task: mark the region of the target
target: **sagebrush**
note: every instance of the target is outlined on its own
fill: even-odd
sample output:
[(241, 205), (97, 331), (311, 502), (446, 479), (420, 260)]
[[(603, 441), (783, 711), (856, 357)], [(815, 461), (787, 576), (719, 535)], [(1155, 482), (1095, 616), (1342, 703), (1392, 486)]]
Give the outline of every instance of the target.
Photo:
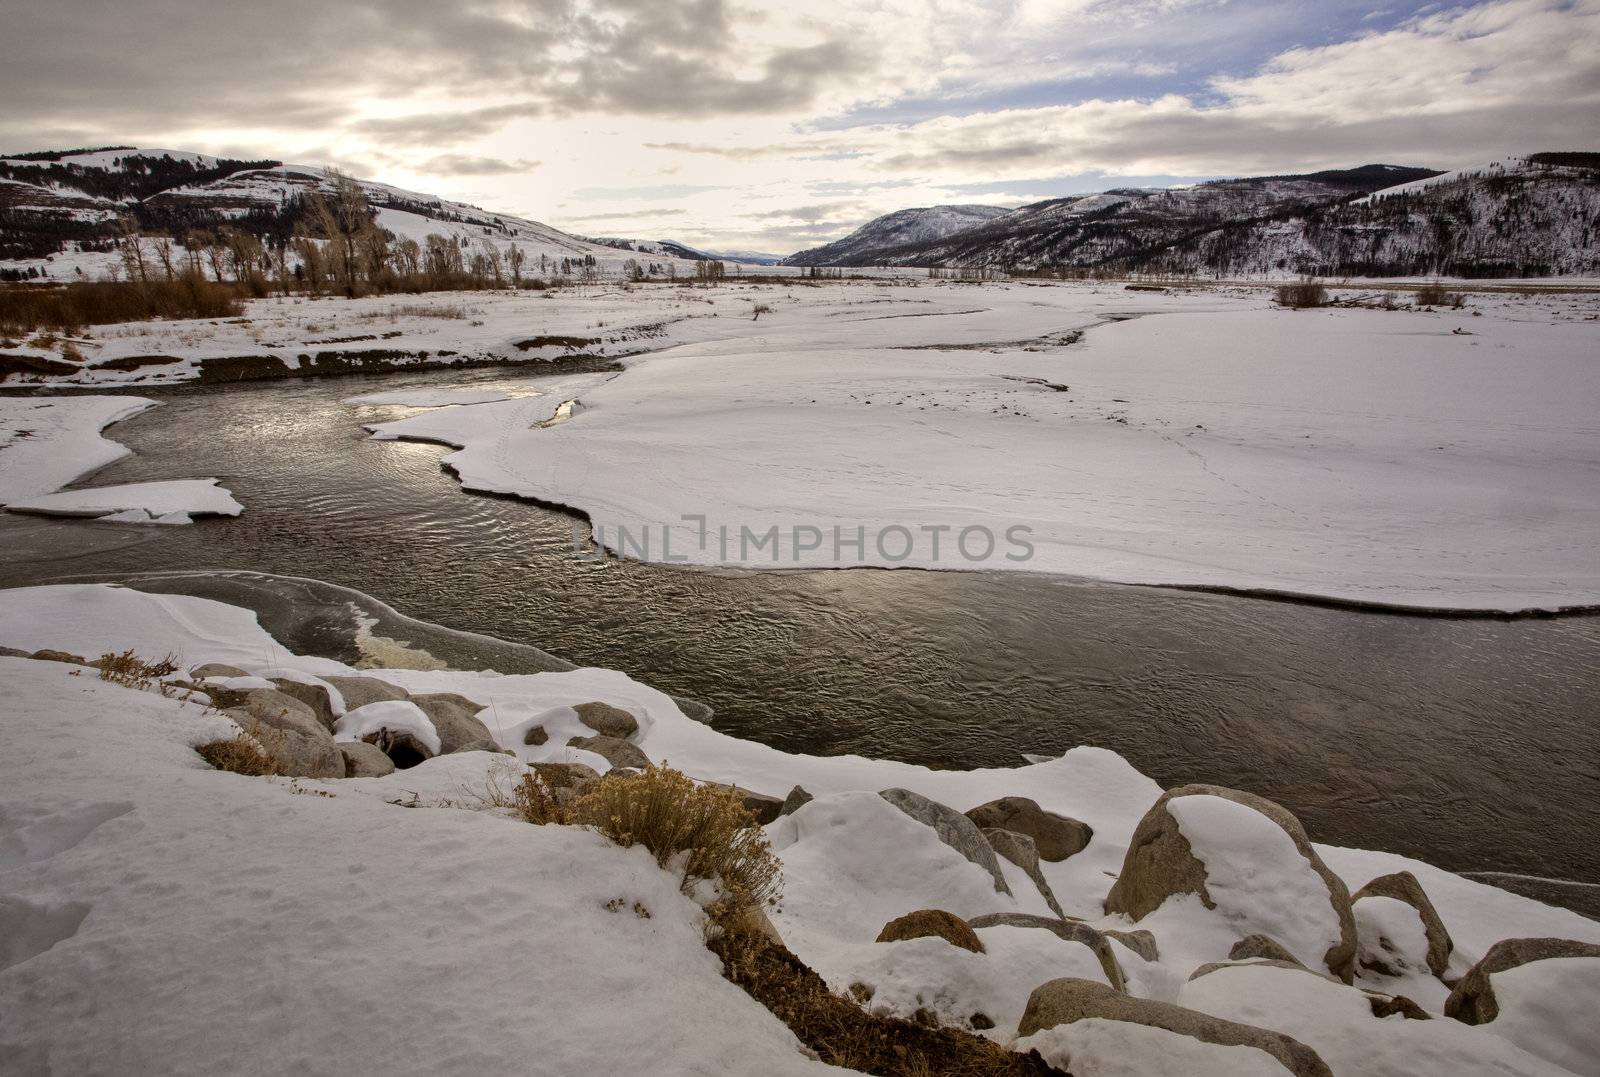
[(757, 821), (742, 805), (737, 792), (698, 785), (688, 776), (667, 766), (653, 765), (638, 773), (609, 774), (571, 806), (570, 822), (593, 826), (622, 846), (644, 845), (663, 867), (682, 861), (685, 887), (700, 879), (719, 882), (730, 905), (758, 905), (777, 898), (781, 885), (780, 864)]
[(179, 666), (174, 656), (170, 654), (158, 661), (151, 662), (141, 658), (130, 649), (121, 653), (106, 653), (93, 663), (100, 669), (100, 679), (123, 686), (139, 690), (147, 690), (178, 670)]
[(1275, 291), (1275, 300), (1278, 305), (1292, 309), (1301, 309), (1325, 306), (1328, 302), (1327, 288), (1320, 282), (1309, 278), (1295, 282), (1279, 285)]

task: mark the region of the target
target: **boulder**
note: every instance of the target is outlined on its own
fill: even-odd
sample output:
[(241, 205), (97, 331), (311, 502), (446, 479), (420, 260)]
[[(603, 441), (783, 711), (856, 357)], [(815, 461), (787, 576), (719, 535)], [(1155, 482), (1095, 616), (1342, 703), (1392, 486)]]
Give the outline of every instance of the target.
[(542, 725), (536, 725), (529, 728), (525, 733), (523, 743), (528, 746), (539, 746), (548, 742), (549, 735)]
[(343, 695), (346, 711), (354, 710), (372, 703), (409, 699), (409, 694), (404, 690), (377, 678), (331, 676), (323, 678)]
[(1492, 1023), (1499, 1015), (1500, 1009), (1490, 976), (1533, 962), (1567, 958), (1600, 958), (1600, 945), (1557, 938), (1520, 938), (1503, 940), (1494, 944), (1480, 961), (1475, 964), (1454, 987), (1444, 1006), (1444, 1015), (1472, 1025)]
[(283, 693), (297, 699), (309, 707), (322, 725), (331, 732), (337, 719), (333, 712), (333, 705), (327, 689), (319, 685), (314, 685), (285, 678), (270, 678), (271, 682)]
[(193, 680), (235, 678), (252, 676), (248, 672), (236, 666), (222, 663), (207, 663), (191, 669), (190, 675)]
[(432, 722), (440, 738), (440, 755), (466, 751), (483, 751), (498, 752), (501, 748), (486, 726), (475, 715), (484, 707), (453, 693), (413, 695), (409, 700), (424, 712)]
[(1032, 838), (1040, 859), (1052, 862), (1062, 861), (1085, 848), (1094, 833), (1088, 825), (1065, 816), (1045, 811), (1032, 799), (1012, 796), (1000, 798), (971, 809), (966, 814), (979, 828), (1009, 830)]
[(241, 704), (227, 711), (246, 730), (263, 729), (272, 731), (261, 738), (277, 759), (278, 771), (281, 775), (320, 778), (344, 778), (346, 770), (345, 761), (330, 732), (321, 723), (310, 707), (293, 697), (275, 689), (254, 689), (246, 694)]
[(1078, 942), (1090, 948), (1095, 954), (1110, 985), (1118, 991), (1126, 990), (1125, 978), (1119, 963), (1105, 933), (1079, 920), (1058, 920), (1027, 913), (1004, 912), (981, 915), (966, 921), (969, 927), (977, 929), (999, 926), (1035, 928), (1049, 931), (1066, 941)]
[(35, 660), (59, 662), (86, 666), (90, 664), (84, 657), (55, 649), (45, 648), (33, 652), (28, 656)]
[(1116, 939), (1146, 961), (1155, 962), (1159, 960), (1159, 950), (1156, 938), (1150, 930), (1138, 929), (1129, 931), (1107, 930), (1102, 932), (1107, 938)]
[(386, 756), (398, 769), (408, 769), (435, 757), (431, 746), (412, 732), (382, 727), (361, 736), (361, 742), (374, 746)]
[(1305, 973), (1314, 976), (1320, 975), (1297, 961), (1261, 958), (1259, 959), (1216, 961), (1203, 964), (1190, 973), (1188, 980), (1192, 981), (1215, 972), (1229, 969), (1245, 967), (1270, 967)]
[(573, 709), (577, 712), (580, 722), (602, 735), (626, 740), (636, 734), (639, 728), (637, 720), (630, 712), (602, 702), (596, 701), (576, 704)]
[(1414, 875), (1407, 870), (1374, 878), (1352, 896), (1353, 907), (1368, 897), (1381, 897), (1401, 901), (1415, 909), (1420, 918), (1427, 941), (1426, 965), (1436, 977), (1443, 978), (1447, 972), (1453, 948), (1453, 942), (1437, 911)]
[(28, 659), (26, 658), (31, 658), (31, 652), (17, 648), (7, 647), (0, 647), (0, 657)]
[(345, 778), (365, 777), (381, 777), (395, 772), (396, 768), (391, 759), (378, 746), (361, 741), (339, 743), (338, 747), (345, 761)]
[(934, 829), (941, 841), (955, 850), (968, 860), (989, 872), (997, 892), (1010, 894), (994, 850), (979, 828), (967, 817), (951, 808), (909, 790), (897, 788), (881, 791), (879, 795), (902, 812)]
[(876, 942), (892, 942), (932, 936), (944, 939), (952, 945), (977, 953), (986, 953), (982, 942), (966, 921), (946, 911), (934, 909), (925, 909), (906, 914), (887, 923), (877, 937)]
[(997, 854), (1021, 868), (1033, 883), (1048, 906), (1058, 917), (1064, 914), (1040, 868), (1040, 859), (1033, 839), (1024, 834), (1009, 830), (997, 829), (984, 829), (983, 834)]
[(650, 766), (650, 760), (640, 748), (628, 741), (617, 738), (597, 735), (592, 737), (573, 737), (568, 742), (568, 746), (590, 751), (603, 757), (614, 767), (643, 769)]
[(544, 783), (559, 806), (565, 807), (588, 791), (601, 780), (601, 776), (593, 768), (581, 763), (536, 762), (530, 766)]
[(1260, 959), (1283, 963), (1303, 968), (1303, 963), (1298, 960), (1287, 949), (1269, 936), (1262, 934), (1252, 934), (1234, 944), (1229, 953), (1230, 959), (1237, 961)]
[(1431, 1020), (1432, 1016), (1413, 1000), (1405, 996), (1392, 996), (1372, 991), (1364, 991), (1369, 999), (1373, 1016), (1382, 1019), (1398, 1014), (1406, 1019), (1419, 1020)]
[(1277, 1032), (1230, 1021), (1168, 1003), (1133, 997), (1089, 980), (1064, 978), (1046, 982), (1031, 993), (1017, 1033), (1022, 1038), (1039, 1031), (1091, 1018), (1157, 1027), (1215, 1045), (1251, 1047), (1268, 1053), (1297, 1077), (1331, 1077), (1331, 1070), (1314, 1050), (1297, 1040)]
[(764, 826), (776, 820), (779, 816), (783, 802), (776, 798), (746, 790), (737, 786), (718, 783), (705, 783), (716, 790), (734, 793), (739, 799), (741, 806), (752, 815), (758, 824)]
[[(1347, 886), (1322, 862), (1297, 819), (1279, 805), (1249, 793), (1207, 785), (1189, 785), (1166, 792), (1141, 819), (1133, 835), (1118, 878), (1105, 900), (1105, 912), (1140, 920), (1176, 894), (1196, 894), (1208, 909), (1220, 907), (1208, 884), (1207, 855), (1215, 861), (1210, 870), (1225, 870), (1229, 883), (1221, 888), (1225, 901), (1223, 913), (1250, 934), (1252, 923), (1295, 920), (1306, 923), (1310, 900), (1328, 900), (1326, 950), (1317, 957), (1346, 984), (1353, 978), (1357, 939)], [(1213, 847), (1194, 850), (1170, 807), (1184, 798), (1197, 798), (1179, 810), (1204, 809), (1203, 820), (1213, 833)], [(1259, 892), (1295, 895), (1296, 908), (1277, 911), (1254, 897)], [(1249, 811), (1245, 812), (1198, 798), (1215, 798)], [(1262, 861), (1256, 857), (1278, 855), (1280, 862)], [(1218, 827), (1219, 807), (1227, 825)], [(1249, 890), (1240, 886), (1238, 880), (1248, 880)], [(1273, 839), (1274, 829), (1283, 835)]]
[(787, 816), (815, 798), (811, 794), (799, 785), (795, 785), (789, 792), (785, 798), (780, 809), (780, 816)]

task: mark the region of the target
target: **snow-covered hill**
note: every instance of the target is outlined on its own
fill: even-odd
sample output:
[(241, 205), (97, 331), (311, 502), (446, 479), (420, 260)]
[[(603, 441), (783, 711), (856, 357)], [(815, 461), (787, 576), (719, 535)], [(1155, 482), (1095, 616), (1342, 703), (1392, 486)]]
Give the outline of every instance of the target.
[(790, 265), (870, 265), (879, 263), (878, 254), (908, 245), (933, 243), (963, 232), (1005, 215), (1008, 211), (1001, 207), (978, 205), (944, 205), (901, 210), (876, 218), (841, 240), (792, 255), (783, 261)]
[[(119, 148), (0, 159), (0, 267), (34, 270), (51, 279), (97, 278), (118, 264), (108, 244), (120, 217), (130, 217), (143, 228), (181, 236), (194, 229), (229, 223), (261, 235), (287, 235), (297, 227), (306, 194), (333, 190), (328, 169), (269, 161), (234, 161), (178, 151)], [(487, 241), (502, 250), (521, 248), (529, 266), (592, 259), (601, 269), (618, 269), (627, 258), (616, 241), (594, 242), (570, 235), (546, 224), (376, 182), (357, 180), (376, 212), (377, 223), (398, 237), (421, 241), (429, 234), (443, 234), (464, 246)], [(628, 249), (660, 261), (691, 260), (699, 254), (677, 245), (640, 243)]]
[(936, 240), (854, 244), (849, 249), (809, 251), (829, 264), (989, 267), (1016, 270), (1092, 268), (1215, 276), (1273, 275), (1514, 277), (1600, 274), (1600, 154), (1566, 153), (1513, 158), (1481, 168), (1442, 173), (1387, 164), (1305, 175), (1228, 180), (1169, 190), (1126, 189), (1040, 202)]

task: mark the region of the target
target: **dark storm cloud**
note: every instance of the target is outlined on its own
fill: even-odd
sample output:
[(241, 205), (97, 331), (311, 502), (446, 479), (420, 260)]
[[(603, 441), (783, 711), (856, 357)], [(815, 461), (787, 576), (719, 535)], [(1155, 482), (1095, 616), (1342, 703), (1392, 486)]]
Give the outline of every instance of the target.
[[(824, 83), (872, 63), (867, 49), (844, 41), (777, 49), (746, 73), (728, 68), (733, 27), (725, 0), (518, 0), (488, 8), (424, 0), (278, 0), (272, 4), (186, 0), (54, 0), (6, 5), (7, 60), (0, 74), (0, 137), (38, 139), (64, 131), (152, 134), (200, 127), (346, 129), (411, 145), (456, 142), (490, 133), (511, 119), (543, 112), (605, 112), (682, 117), (756, 113), (807, 104)], [(502, 103), (454, 112), (431, 112), (356, 122), (353, 110), (359, 97), (402, 100), (420, 91), (485, 97)]]

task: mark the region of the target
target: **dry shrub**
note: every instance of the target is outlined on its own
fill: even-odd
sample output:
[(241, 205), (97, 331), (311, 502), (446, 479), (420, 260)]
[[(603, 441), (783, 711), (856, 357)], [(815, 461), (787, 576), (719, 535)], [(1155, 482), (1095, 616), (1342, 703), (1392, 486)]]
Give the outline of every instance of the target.
[(846, 997), (831, 993), (822, 978), (781, 945), (757, 932), (724, 932), (707, 943), (723, 962), (724, 976), (782, 1020), (825, 1063), (884, 1077), (927, 1077), (935, 1074), (956, 1077), (1033, 1077), (1061, 1073), (1032, 1052), (1024, 1056), (968, 1031), (871, 1014)]
[(1463, 293), (1447, 291), (1441, 283), (1432, 282), (1417, 289), (1415, 301), (1417, 306), (1431, 306), (1435, 307), (1448, 306), (1459, 309), (1465, 304), (1465, 297)]
[(543, 780), (535, 772), (526, 773), (512, 791), (509, 806), (519, 818), (535, 825), (566, 824), (569, 820), (567, 811), (561, 806)]
[(58, 285), (22, 285), (0, 286), (0, 323), (30, 329), (53, 327), (70, 332), (81, 326), (145, 320), (153, 318), (214, 318), (237, 317), (243, 314), (242, 293), (238, 286), (186, 277), (168, 281), (132, 282), (81, 282)]
[(99, 668), (101, 680), (139, 690), (147, 690), (164, 678), (178, 671), (179, 667), (174, 656), (170, 654), (160, 661), (149, 662), (139, 658), (132, 649), (118, 654), (106, 653), (93, 664)]
[(1275, 291), (1275, 300), (1278, 305), (1292, 309), (1304, 309), (1324, 306), (1328, 304), (1327, 288), (1319, 281), (1310, 278), (1306, 278), (1296, 282), (1279, 285)]
[(242, 730), (233, 737), (203, 744), (196, 748), (197, 753), (215, 769), (253, 777), (276, 775), (280, 770), (271, 734), (257, 725), (248, 730)]
[(571, 822), (593, 826), (622, 846), (644, 845), (664, 868), (682, 859), (685, 888), (698, 880), (715, 880), (721, 885), (729, 908), (758, 905), (776, 898), (781, 884), (780, 865), (758, 823), (742, 805), (738, 793), (699, 785), (679, 771), (655, 764), (635, 774), (609, 774), (572, 805)]

